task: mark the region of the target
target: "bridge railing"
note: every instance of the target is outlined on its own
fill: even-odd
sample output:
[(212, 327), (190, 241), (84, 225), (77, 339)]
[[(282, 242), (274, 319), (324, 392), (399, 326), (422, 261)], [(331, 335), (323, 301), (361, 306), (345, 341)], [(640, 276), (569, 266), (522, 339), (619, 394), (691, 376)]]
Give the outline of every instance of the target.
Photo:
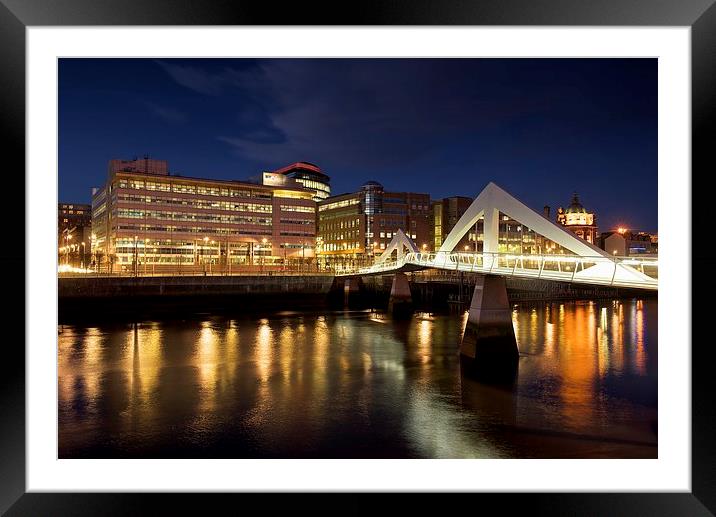
[(513, 276), (606, 285), (644, 287), (655, 289), (658, 284), (658, 258), (633, 256), (629, 257), (621, 257), (558, 255), (524, 255), (509, 253), (451, 253), (429, 252), (411, 252), (398, 259), (367, 267), (359, 268), (343, 273), (348, 275), (389, 273), (408, 266), (469, 272), (498, 274), (504, 276)]

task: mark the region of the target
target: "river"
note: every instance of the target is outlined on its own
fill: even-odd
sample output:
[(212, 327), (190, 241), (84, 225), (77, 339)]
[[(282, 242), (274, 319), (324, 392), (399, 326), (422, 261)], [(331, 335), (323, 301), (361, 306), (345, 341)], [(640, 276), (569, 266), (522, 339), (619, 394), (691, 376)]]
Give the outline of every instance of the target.
[(96, 327), (83, 324), (61, 325), (58, 337), (58, 433), (60, 458), (162, 458), (166, 457), (239, 458), (656, 458), (657, 450), (657, 299), (515, 304), (513, 322), (520, 352), (519, 371), (513, 385), (486, 385), (461, 373), (458, 349), (467, 314), (415, 313), (410, 320), (394, 320), (382, 312), (356, 311), (208, 315), (153, 321), (106, 321)]

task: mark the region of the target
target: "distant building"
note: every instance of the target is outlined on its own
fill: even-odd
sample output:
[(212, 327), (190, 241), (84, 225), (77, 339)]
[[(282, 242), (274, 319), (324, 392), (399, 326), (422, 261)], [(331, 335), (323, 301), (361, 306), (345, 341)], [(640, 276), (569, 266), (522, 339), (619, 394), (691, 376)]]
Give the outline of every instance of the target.
[(59, 259), (60, 264), (68, 264), (77, 267), (82, 267), (87, 264), (91, 251), (91, 205), (74, 203), (58, 203), (58, 237)]
[[(557, 211), (556, 222), (561, 224), (581, 238), (595, 245), (598, 245), (598, 228), (596, 222), (596, 214), (587, 212), (580, 202), (577, 193), (574, 193), (571, 204), (565, 209), (559, 207)], [(545, 213), (549, 213), (548, 207), (546, 207)]]
[(167, 161), (146, 159), (139, 160), (110, 160), (106, 184), (93, 190), (92, 217), (94, 236), (92, 248), (93, 258), (103, 269), (151, 271), (156, 268), (171, 269), (194, 267), (200, 269), (306, 264), (315, 257), (316, 207), (312, 191), (299, 186), (272, 186), (246, 182), (187, 177), (169, 173)]
[(600, 247), (610, 254), (618, 256), (647, 255), (654, 255), (658, 254), (658, 238), (657, 234), (651, 234), (647, 232), (619, 228), (619, 229), (607, 232), (602, 232), (600, 240)]
[(116, 159), (110, 160), (108, 173), (123, 172), (132, 172), (153, 174), (166, 175), (169, 173), (168, 162), (165, 160), (150, 159), (148, 155), (144, 155), (144, 157), (140, 159), (136, 158), (136, 157), (131, 160), (124, 160)]
[(318, 223), (317, 252), (321, 263), (328, 266), (343, 267), (353, 267), (372, 263), (375, 257), (380, 255), (399, 228), (420, 247), (424, 244), (428, 246), (431, 233), (430, 216), (430, 194), (403, 192), (387, 192), (379, 182), (369, 181), (363, 185), (359, 191), (330, 197), (318, 203)]

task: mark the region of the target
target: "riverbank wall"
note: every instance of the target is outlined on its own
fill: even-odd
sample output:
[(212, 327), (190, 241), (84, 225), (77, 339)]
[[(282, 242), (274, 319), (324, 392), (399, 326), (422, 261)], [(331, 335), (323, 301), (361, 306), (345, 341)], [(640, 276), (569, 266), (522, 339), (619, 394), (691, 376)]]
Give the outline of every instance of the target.
[[(331, 275), (264, 275), (249, 276), (175, 276), (121, 277), (117, 276), (63, 277), (58, 279), (58, 311), (60, 320), (128, 315), (146, 317), (161, 317), (188, 312), (254, 313), (299, 310), (315, 310), (345, 307), (387, 309), (394, 275), (369, 276), (347, 284), (345, 280)], [(585, 285), (534, 279), (506, 278), (509, 300), (514, 303), (567, 300), (656, 297), (656, 293), (641, 290)], [(463, 310), (470, 303), (477, 274), (458, 274), (452, 275), (433, 275), (409, 274), (411, 296), (415, 309), (433, 312)]]

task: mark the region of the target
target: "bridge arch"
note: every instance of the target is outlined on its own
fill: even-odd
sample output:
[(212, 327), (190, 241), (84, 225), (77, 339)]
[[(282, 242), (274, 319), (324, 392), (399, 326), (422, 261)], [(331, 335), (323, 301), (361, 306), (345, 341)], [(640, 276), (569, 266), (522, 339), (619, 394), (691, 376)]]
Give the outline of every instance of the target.
[(404, 256), (406, 248), (410, 252), (418, 252), (418, 249), (414, 242), (408, 237), (402, 229), (398, 229), (394, 236), (382, 254), (376, 259), (375, 264), (380, 264), (388, 260), (394, 251), (397, 252), (397, 259), (401, 260)]
[(463, 237), (477, 222), (480, 218), (484, 216), (484, 230), (483, 253), (498, 253), (499, 223), (499, 213), (503, 212), (518, 222), (575, 254), (584, 257), (610, 257), (605, 251), (578, 237), (559, 225), (553, 222), (531, 209), (491, 181), (475, 199), (445, 239), (438, 252), (448, 254), (452, 252)]

